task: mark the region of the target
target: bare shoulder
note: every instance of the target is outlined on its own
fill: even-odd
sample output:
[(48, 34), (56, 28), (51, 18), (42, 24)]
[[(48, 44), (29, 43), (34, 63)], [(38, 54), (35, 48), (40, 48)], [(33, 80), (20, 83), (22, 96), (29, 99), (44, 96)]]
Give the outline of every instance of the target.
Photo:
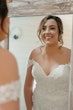
[(32, 51), (30, 55), (30, 59), (34, 59), (39, 55), (41, 51), (40, 50), (41, 47), (38, 47), (33, 50)]
[(71, 55), (71, 49), (64, 47), (63, 46), (63, 50), (66, 54)]
[(64, 47), (63, 48), (63, 57), (69, 61), (70, 61), (71, 55), (71, 49)]
[[(1, 66), (0, 73), (0, 84), (6, 83), (9, 82), (16, 80), (20, 79), (19, 78), (18, 69), (17, 62), (13, 54), (8, 51), (9, 50), (4, 49), (0, 49), (0, 68)], [(4, 76), (5, 76), (5, 77), (4, 78)]]
[(10, 52), (8, 51), (10, 50), (2, 49), (4, 48), (0, 49), (0, 60), (1, 58), (5, 60), (1, 60), (4, 61), (8, 61), (8, 63), (16, 63), (16, 59), (12, 53)]

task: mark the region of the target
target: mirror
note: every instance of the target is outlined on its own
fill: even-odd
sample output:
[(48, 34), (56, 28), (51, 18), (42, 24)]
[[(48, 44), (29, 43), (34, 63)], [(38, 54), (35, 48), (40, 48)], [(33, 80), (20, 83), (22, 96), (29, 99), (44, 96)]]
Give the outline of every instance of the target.
[[(26, 110), (26, 108), (24, 102), (23, 89), (25, 78), (27, 66), (27, 61), (31, 51), (35, 48), (39, 46), (40, 44), (41, 46), (41, 43), (38, 38), (37, 36), (37, 32), (38, 26), (40, 22), (44, 16), (24, 16), (22, 17), (11, 17), (10, 20), (10, 30), (9, 34), (10, 32), (9, 37), (10, 35), (9, 42), (9, 50), (14, 54), (16, 58), (18, 63), (19, 71), (21, 82), (21, 93), (20, 102), (21, 110)], [(58, 16), (62, 19), (64, 28), (63, 41), (64, 39), (64, 46), (70, 48), (71, 50), (72, 46), (72, 21), (73, 23), (72, 19), (73, 15), (71, 14), (59, 14), (61, 15), (56, 15)]]

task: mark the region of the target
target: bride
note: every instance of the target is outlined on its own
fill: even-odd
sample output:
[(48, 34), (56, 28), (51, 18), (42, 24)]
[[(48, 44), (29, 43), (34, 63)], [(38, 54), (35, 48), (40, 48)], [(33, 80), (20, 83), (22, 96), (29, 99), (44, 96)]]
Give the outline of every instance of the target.
[[(24, 86), (24, 93), (26, 105), (27, 110), (63, 110), (67, 110), (68, 108), (68, 98), (69, 92), (68, 94), (69, 88), (69, 80), (70, 68), (69, 61), (70, 63), (71, 50), (63, 46), (63, 37), (62, 39), (63, 31), (63, 25), (62, 21), (59, 17), (51, 15), (49, 15), (42, 19), (42, 20), (39, 26), (38, 32), (38, 36), (41, 41), (44, 45), (37, 48), (32, 51), (29, 58), (27, 70), (26, 78)], [(33, 88), (34, 80), (36, 81), (36, 86), (33, 92)]]

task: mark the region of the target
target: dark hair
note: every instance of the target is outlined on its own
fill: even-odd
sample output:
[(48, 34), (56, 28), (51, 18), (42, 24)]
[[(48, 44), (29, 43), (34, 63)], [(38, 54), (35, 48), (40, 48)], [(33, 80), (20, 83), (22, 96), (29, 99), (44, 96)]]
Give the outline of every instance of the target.
[(0, 0), (0, 14), (1, 24), (0, 24), (3, 31), (5, 31), (3, 27), (4, 20), (6, 17), (8, 13), (8, 9), (7, 5), (6, 0)]
[(62, 37), (63, 31), (63, 25), (62, 21), (59, 17), (51, 15), (47, 15), (49, 16), (44, 17), (40, 23), (39, 28), (37, 32), (38, 32), (38, 36), (40, 40), (40, 36), (42, 28), (46, 22), (47, 20), (52, 19), (56, 21), (58, 28), (59, 35), (58, 40), (63, 46), (63, 41)]

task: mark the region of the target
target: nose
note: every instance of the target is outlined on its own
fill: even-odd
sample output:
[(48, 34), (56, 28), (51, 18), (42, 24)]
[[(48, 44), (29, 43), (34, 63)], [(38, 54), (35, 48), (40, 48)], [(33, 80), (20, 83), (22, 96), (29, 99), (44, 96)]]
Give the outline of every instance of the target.
[(45, 33), (50, 33), (50, 30), (47, 28), (46, 27)]

